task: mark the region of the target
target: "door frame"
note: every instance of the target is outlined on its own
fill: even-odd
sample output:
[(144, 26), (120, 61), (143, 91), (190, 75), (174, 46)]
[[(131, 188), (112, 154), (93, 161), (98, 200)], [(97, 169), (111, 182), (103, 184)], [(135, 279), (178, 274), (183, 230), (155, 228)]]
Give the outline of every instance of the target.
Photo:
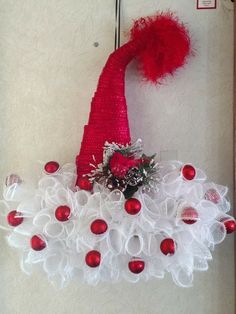
[[(233, 167), (234, 171), (233, 200), (234, 209), (233, 212), (234, 217), (236, 217), (236, 7), (234, 4), (234, 71), (233, 94), (233, 143), (234, 147), (233, 148), (233, 159), (234, 165)], [(235, 279), (235, 312), (236, 310), (236, 233), (235, 231), (234, 238), (234, 251)]]

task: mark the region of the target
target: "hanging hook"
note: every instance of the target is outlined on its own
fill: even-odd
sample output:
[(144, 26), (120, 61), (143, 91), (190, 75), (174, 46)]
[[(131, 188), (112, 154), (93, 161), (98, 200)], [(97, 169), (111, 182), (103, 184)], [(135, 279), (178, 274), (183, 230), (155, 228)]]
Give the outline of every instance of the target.
[(115, 41), (114, 48), (115, 50), (119, 48), (120, 46), (120, 22), (121, 6), (121, 0), (116, 0), (115, 11)]

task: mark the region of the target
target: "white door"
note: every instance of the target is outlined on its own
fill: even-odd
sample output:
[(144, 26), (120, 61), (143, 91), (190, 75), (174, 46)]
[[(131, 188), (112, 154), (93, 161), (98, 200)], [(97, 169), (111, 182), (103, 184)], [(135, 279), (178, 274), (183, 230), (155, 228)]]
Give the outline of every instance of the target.
[[(61, 163), (73, 162), (79, 147), (84, 125), (87, 121), (91, 99), (103, 66), (114, 45), (114, 0), (40, 0), (8, 1), (0, 0), (0, 124), (1, 128), (0, 147), (1, 154), (0, 171), (1, 183), (9, 172), (16, 172), (26, 179), (36, 180), (41, 166), (37, 161), (57, 160)], [(174, 158), (193, 163), (205, 170), (211, 180), (229, 186), (232, 198), (233, 172), (233, 3), (229, 0), (218, 0), (216, 9), (197, 9), (197, 0), (123, 0), (121, 14), (122, 44), (126, 41), (123, 31), (127, 31), (135, 18), (153, 14), (159, 10), (173, 10), (187, 25), (190, 32), (194, 54), (183, 69), (179, 70), (174, 77), (167, 78), (162, 86), (154, 86), (143, 83), (133, 63), (128, 69), (126, 91), (132, 138), (142, 138), (146, 153), (158, 153), (160, 159), (170, 159)], [(46, 278), (37, 273), (28, 278), (20, 271), (18, 256), (6, 244), (3, 236), (1, 236), (0, 276), (1, 280), (0, 301), (2, 314), (76, 313), (87, 314), (93, 313), (146, 314), (234, 314), (234, 267), (233, 236), (229, 236), (222, 245), (216, 248), (208, 272), (195, 273), (194, 288), (182, 289), (175, 286), (169, 276), (163, 279), (135, 285), (120, 283), (115, 285), (103, 284), (93, 287), (74, 283), (63, 291), (56, 291), (48, 283)], [(199, 1), (204, 7), (215, 1)]]

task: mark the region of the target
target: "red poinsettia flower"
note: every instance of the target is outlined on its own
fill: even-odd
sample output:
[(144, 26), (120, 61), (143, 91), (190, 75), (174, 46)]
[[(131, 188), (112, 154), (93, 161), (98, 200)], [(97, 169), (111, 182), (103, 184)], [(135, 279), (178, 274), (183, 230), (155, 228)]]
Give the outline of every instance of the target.
[(136, 167), (142, 162), (141, 159), (135, 159), (132, 157), (127, 157), (116, 151), (110, 159), (109, 163), (109, 167), (111, 171), (114, 176), (120, 179), (123, 179), (126, 175), (130, 168)]

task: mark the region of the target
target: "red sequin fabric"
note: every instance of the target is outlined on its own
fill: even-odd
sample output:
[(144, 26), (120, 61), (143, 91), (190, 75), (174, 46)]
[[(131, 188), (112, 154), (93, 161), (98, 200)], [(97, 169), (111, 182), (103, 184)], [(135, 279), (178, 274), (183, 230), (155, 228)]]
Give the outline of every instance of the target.
[(130, 143), (130, 133), (128, 121), (127, 108), (125, 94), (125, 71), (128, 64), (134, 57), (136, 49), (131, 41), (114, 52), (110, 55), (100, 77), (97, 89), (92, 100), (90, 114), (88, 123), (84, 128), (84, 134), (79, 155), (77, 156), (76, 161), (78, 177), (80, 177), (90, 172), (92, 168), (90, 164), (94, 164), (96, 165), (102, 162), (103, 156), (103, 148), (106, 141), (113, 142), (125, 145)]

